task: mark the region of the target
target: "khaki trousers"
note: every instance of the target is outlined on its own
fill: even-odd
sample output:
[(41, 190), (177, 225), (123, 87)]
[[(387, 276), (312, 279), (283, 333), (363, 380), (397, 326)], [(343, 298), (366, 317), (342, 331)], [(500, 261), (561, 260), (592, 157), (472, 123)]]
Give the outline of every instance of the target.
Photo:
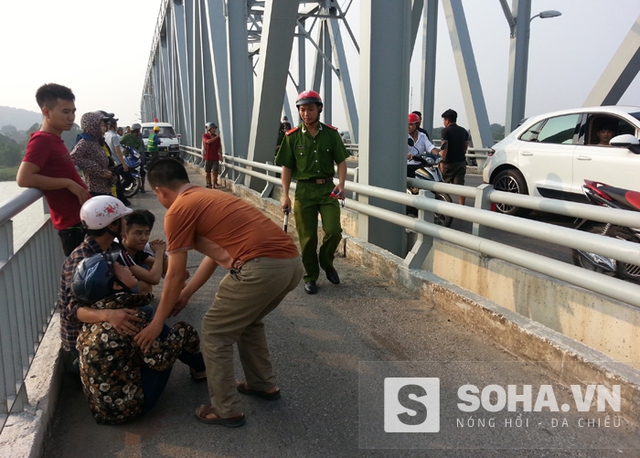
[(302, 278), (303, 270), (300, 257), (288, 259), (256, 258), (244, 264), (240, 270), (229, 272), (220, 283), (213, 304), (203, 318), (201, 336), (202, 350), (206, 367), (208, 388), (212, 407), (217, 415), (222, 418), (230, 418), (242, 413), (241, 402), (236, 386), (233, 361), (233, 344), (237, 342), (240, 358), (247, 383), (251, 389), (265, 391), (275, 387), (275, 380), (262, 319), (269, 313), (274, 310), (289, 292), (296, 288)]

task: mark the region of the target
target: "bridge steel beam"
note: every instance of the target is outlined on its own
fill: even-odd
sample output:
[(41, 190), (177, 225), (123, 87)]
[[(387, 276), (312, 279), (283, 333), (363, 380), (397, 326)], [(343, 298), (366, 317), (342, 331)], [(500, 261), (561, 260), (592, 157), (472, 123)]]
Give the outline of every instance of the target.
[(583, 106), (616, 105), (640, 71), (640, 16), (639, 16), (604, 71), (586, 100)]
[[(249, 139), (248, 159), (262, 162), (273, 161), (279, 123), (279, 119), (285, 94), (289, 65), (291, 58), (294, 34), (297, 23), (299, 0), (273, 0), (266, 3), (264, 18), (262, 40), (260, 48), (260, 59), (258, 63), (256, 87)], [(253, 190), (262, 185), (254, 179), (250, 183)]]
[(447, 22), (464, 103), (472, 139), (474, 147), (491, 147), (494, 143), (478, 73), (469, 33), (461, 0), (442, 0), (443, 8)]
[(248, 17), (247, 3), (243, 1), (229, 1), (227, 5), (228, 18), (229, 72), (231, 99), (230, 109), (231, 113), (231, 125), (229, 131), (233, 145), (233, 156), (246, 158), (249, 144), (249, 133), (247, 127), (247, 121), (251, 118), (252, 100), (250, 96), (251, 76), (248, 55), (247, 21)]
[(350, 134), (352, 142), (358, 144), (359, 132), (359, 125), (357, 108), (350, 75), (348, 62), (340, 30), (339, 23), (334, 10), (328, 14), (331, 18), (326, 21), (337, 66), (337, 75), (347, 122), (347, 129)]
[(438, 0), (426, 0), (423, 11), (423, 25), (421, 65), (422, 73), (421, 97), (422, 127), (431, 135), (434, 124), (434, 117), (436, 64), (437, 42), (438, 8)]
[(187, 27), (191, 24), (191, 36), (190, 34), (192, 52), (190, 56), (189, 66), (190, 70), (189, 76), (192, 107), (191, 127), (193, 134), (193, 141), (190, 145), (199, 146), (201, 142), (199, 137), (199, 133), (203, 132), (205, 123), (209, 120), (206, 119), (205, 102), (204, 69), (203, 48), (202, 38), (203, 36), (202, 19), (202, 6), (200, 1), (194, 1), (191, 13), (191, 17), (188, 22)]
[(175, 42), (175, 70), (177, 102), (176, 111), (176, 117), (174, 121), (174, 128), (181, 132), (183, 137), (187, 137), (192, 145), (196, 138), (192, 134), (191, 119), (191, 93), (188, 74), (189, 70), (188, 60), (190, 55), (193, 55), (193, 49), (189, 44), (187, 33), (187, 23), (188, 9), (193, 8), (192, 2), (181, 0), (173, 0), (173, 6), (172, 25), (174, 30)]
[[(361, 5), (361, 27), (362, 39), (360, 55), (360, 153), (359, 157), (360, 183), (400, 191), (406, 189), (406, 162), (402, 160), (389, 160), (390, 155), (400, 158), (406, 149), (407, 124), (406, 120), (408, 103), (411, 27), (411, 0), (396, 0), (391, 9), (387, 0), (362, 0)], [(359, 237), (402, 257), (406, 254), (406, 234), (403, 228), (360, 213), (359, 218)], [(402, 213), (402, 205), (360, 195), (359, 201)]]
[(228, 31), (225, 4), (225, 0), (205, 0), (206, 22), (208, 33), (209, 48), (213, 69), (217, 108), (219, 133), (224, 151), (228, 154), (234, 155), (233, 144), (230, 134), (232, 129), (229, 72), (228, 43)]
[(502, 0), (503, 8), (511, 29), (509, 60), (509, 67), (506, 114), (505, 134), (511, 132), (525, 116), (527, 80), (529, 38), (530, 32), (531, 0), (513, 0), (513, 11), (509, 12), (506, 0)]

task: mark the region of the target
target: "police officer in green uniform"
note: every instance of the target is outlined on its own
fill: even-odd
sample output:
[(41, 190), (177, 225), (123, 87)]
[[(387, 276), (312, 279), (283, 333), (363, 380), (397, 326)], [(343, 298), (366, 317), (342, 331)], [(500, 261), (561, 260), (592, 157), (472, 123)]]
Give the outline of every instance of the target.
[[(289, 193), (291, 179), (297, 180), (295, 195), (294, 215), (302, 253), (302, 260), (306, 271), (304, 289), (309, 294), (315, 294), (317, 290), (316, 282), (321, 268), (325, 271), (327, 279), (332, 283), (339, 284), (340, 280), (337, 272), (333, 266), (334, 254), (341, 240), (340, 207), (338, 199), (344, 199), (344, 185), (347, 172), (346, 159), (348, 155), (341, 138), (335, 127), (318, 122), (324, 104), (316, 91), (304, 91), (299, 94), (296, 104), (302, 123), (287, 132), (276, 157), (276, 164), (282, 165), (282, 184), (283, 192), (281, 203), (284, 212), (291, 208)], [(320, 214), (325, 235), (318, 254), (317, 226), (318, 214)], [(337, 164), (339, 184), (335, 187), (333, 182), (334, 164)]]

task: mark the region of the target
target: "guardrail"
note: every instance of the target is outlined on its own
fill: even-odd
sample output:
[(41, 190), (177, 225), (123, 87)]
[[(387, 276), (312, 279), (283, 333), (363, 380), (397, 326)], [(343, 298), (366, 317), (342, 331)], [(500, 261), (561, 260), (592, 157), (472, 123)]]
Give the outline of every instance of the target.
[(0, 204), (0, 398), (0, 432), (3, 428), (9, 413), (21, 411), (28, 402), (26, 388), (24, 380), (44, 333), (55, 310), (59, 282), (60, 266), (64, 259), (59, 238), (51, 222), (46, 206), (42, 219), (34, 224), (35, 233), (14, 253), (13, 223), (12, 218), (32, 204), (43, 198), (42, 191), (35, 189), (27, 189), (17, 196)]
[[(345, 206), (361, 213), (381, 219), (414, 231), (422, 236), (405, 259), (405, 265), (411, 268), (420, 268), (428, 251), (423, 248), (431, 246), (433, 238), (438, 238), (558, 279), (640, 308), (640, 286), (494, 241), (485, 238), (486, 228), (490, 227), (574, 249), (579, 249), (597, 253), (611, 258), (638, 265), (640, 258), (640, 245), (545, 223), (496, 213), (490, 211), (492, 202), (524, 207), (545, 212), (633, 227), (640, 227), (640, 215), (634, 212), (598, 207), (592, 205), (514, 194), (495, 190), (491, 185), (484, 184), (476, 188), (409, 178), (408, 184), (422, 189), (420, 196), (414, 196), (401, 192), (347, 181), (345, 188), (359, 196), (373, 197), (417, 208), (422, 211), (417, 219), (347, 198)], [(230, 170), (267, 181), (267, 185), (262, 192), (263, 197), (268, 197), (273, 186), (280, 186), (280, 179), (274, 175), (281, 170), (277, 166), (226, 156), (222, 176)], [(433, 213), (442, 214), (473, 223), (472, 233), (468, 234), (433, 224)], [(475, 198), (475, 209), (427, 197), (433, 192)], [(349, 176), (358, 177), (358, 169), (349, 169)]]

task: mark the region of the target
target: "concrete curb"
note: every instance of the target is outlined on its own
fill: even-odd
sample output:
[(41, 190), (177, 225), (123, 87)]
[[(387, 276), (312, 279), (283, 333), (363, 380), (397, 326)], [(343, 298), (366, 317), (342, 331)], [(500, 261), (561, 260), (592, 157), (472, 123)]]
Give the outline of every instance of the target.
[(419, 293), (422, 300), (445, 312), (456, 321), (496, 342), (511, 353), (541, 366), (559, 381), (567, 385), (584, 383), (605, 385), (609, 390), (614, 385), (621, 385), (621, 414), (634, 422), (640, 423), (640, 371), (631, 367), (524, 316), (500, 306), (478, 295), (425, 271), (408, 269), (402, 265), (402, 259), (357, 238), (345, 237), (345, 253), (348, 258), (354, 259), (397, 285)]
[(19, 457), (38, 458), (42, 456), (44, 443), (55, 412), (55, 405), (59, 395), (62, 379), (63, 368), (60, 353), (60, 325), (59, 316), (56, 312), (52, 318), (42, 340), (25, 380), (29, 405), (21, 412), (9, 415), (8, 419), (0, 437), (0, 458), (14, 458)]

